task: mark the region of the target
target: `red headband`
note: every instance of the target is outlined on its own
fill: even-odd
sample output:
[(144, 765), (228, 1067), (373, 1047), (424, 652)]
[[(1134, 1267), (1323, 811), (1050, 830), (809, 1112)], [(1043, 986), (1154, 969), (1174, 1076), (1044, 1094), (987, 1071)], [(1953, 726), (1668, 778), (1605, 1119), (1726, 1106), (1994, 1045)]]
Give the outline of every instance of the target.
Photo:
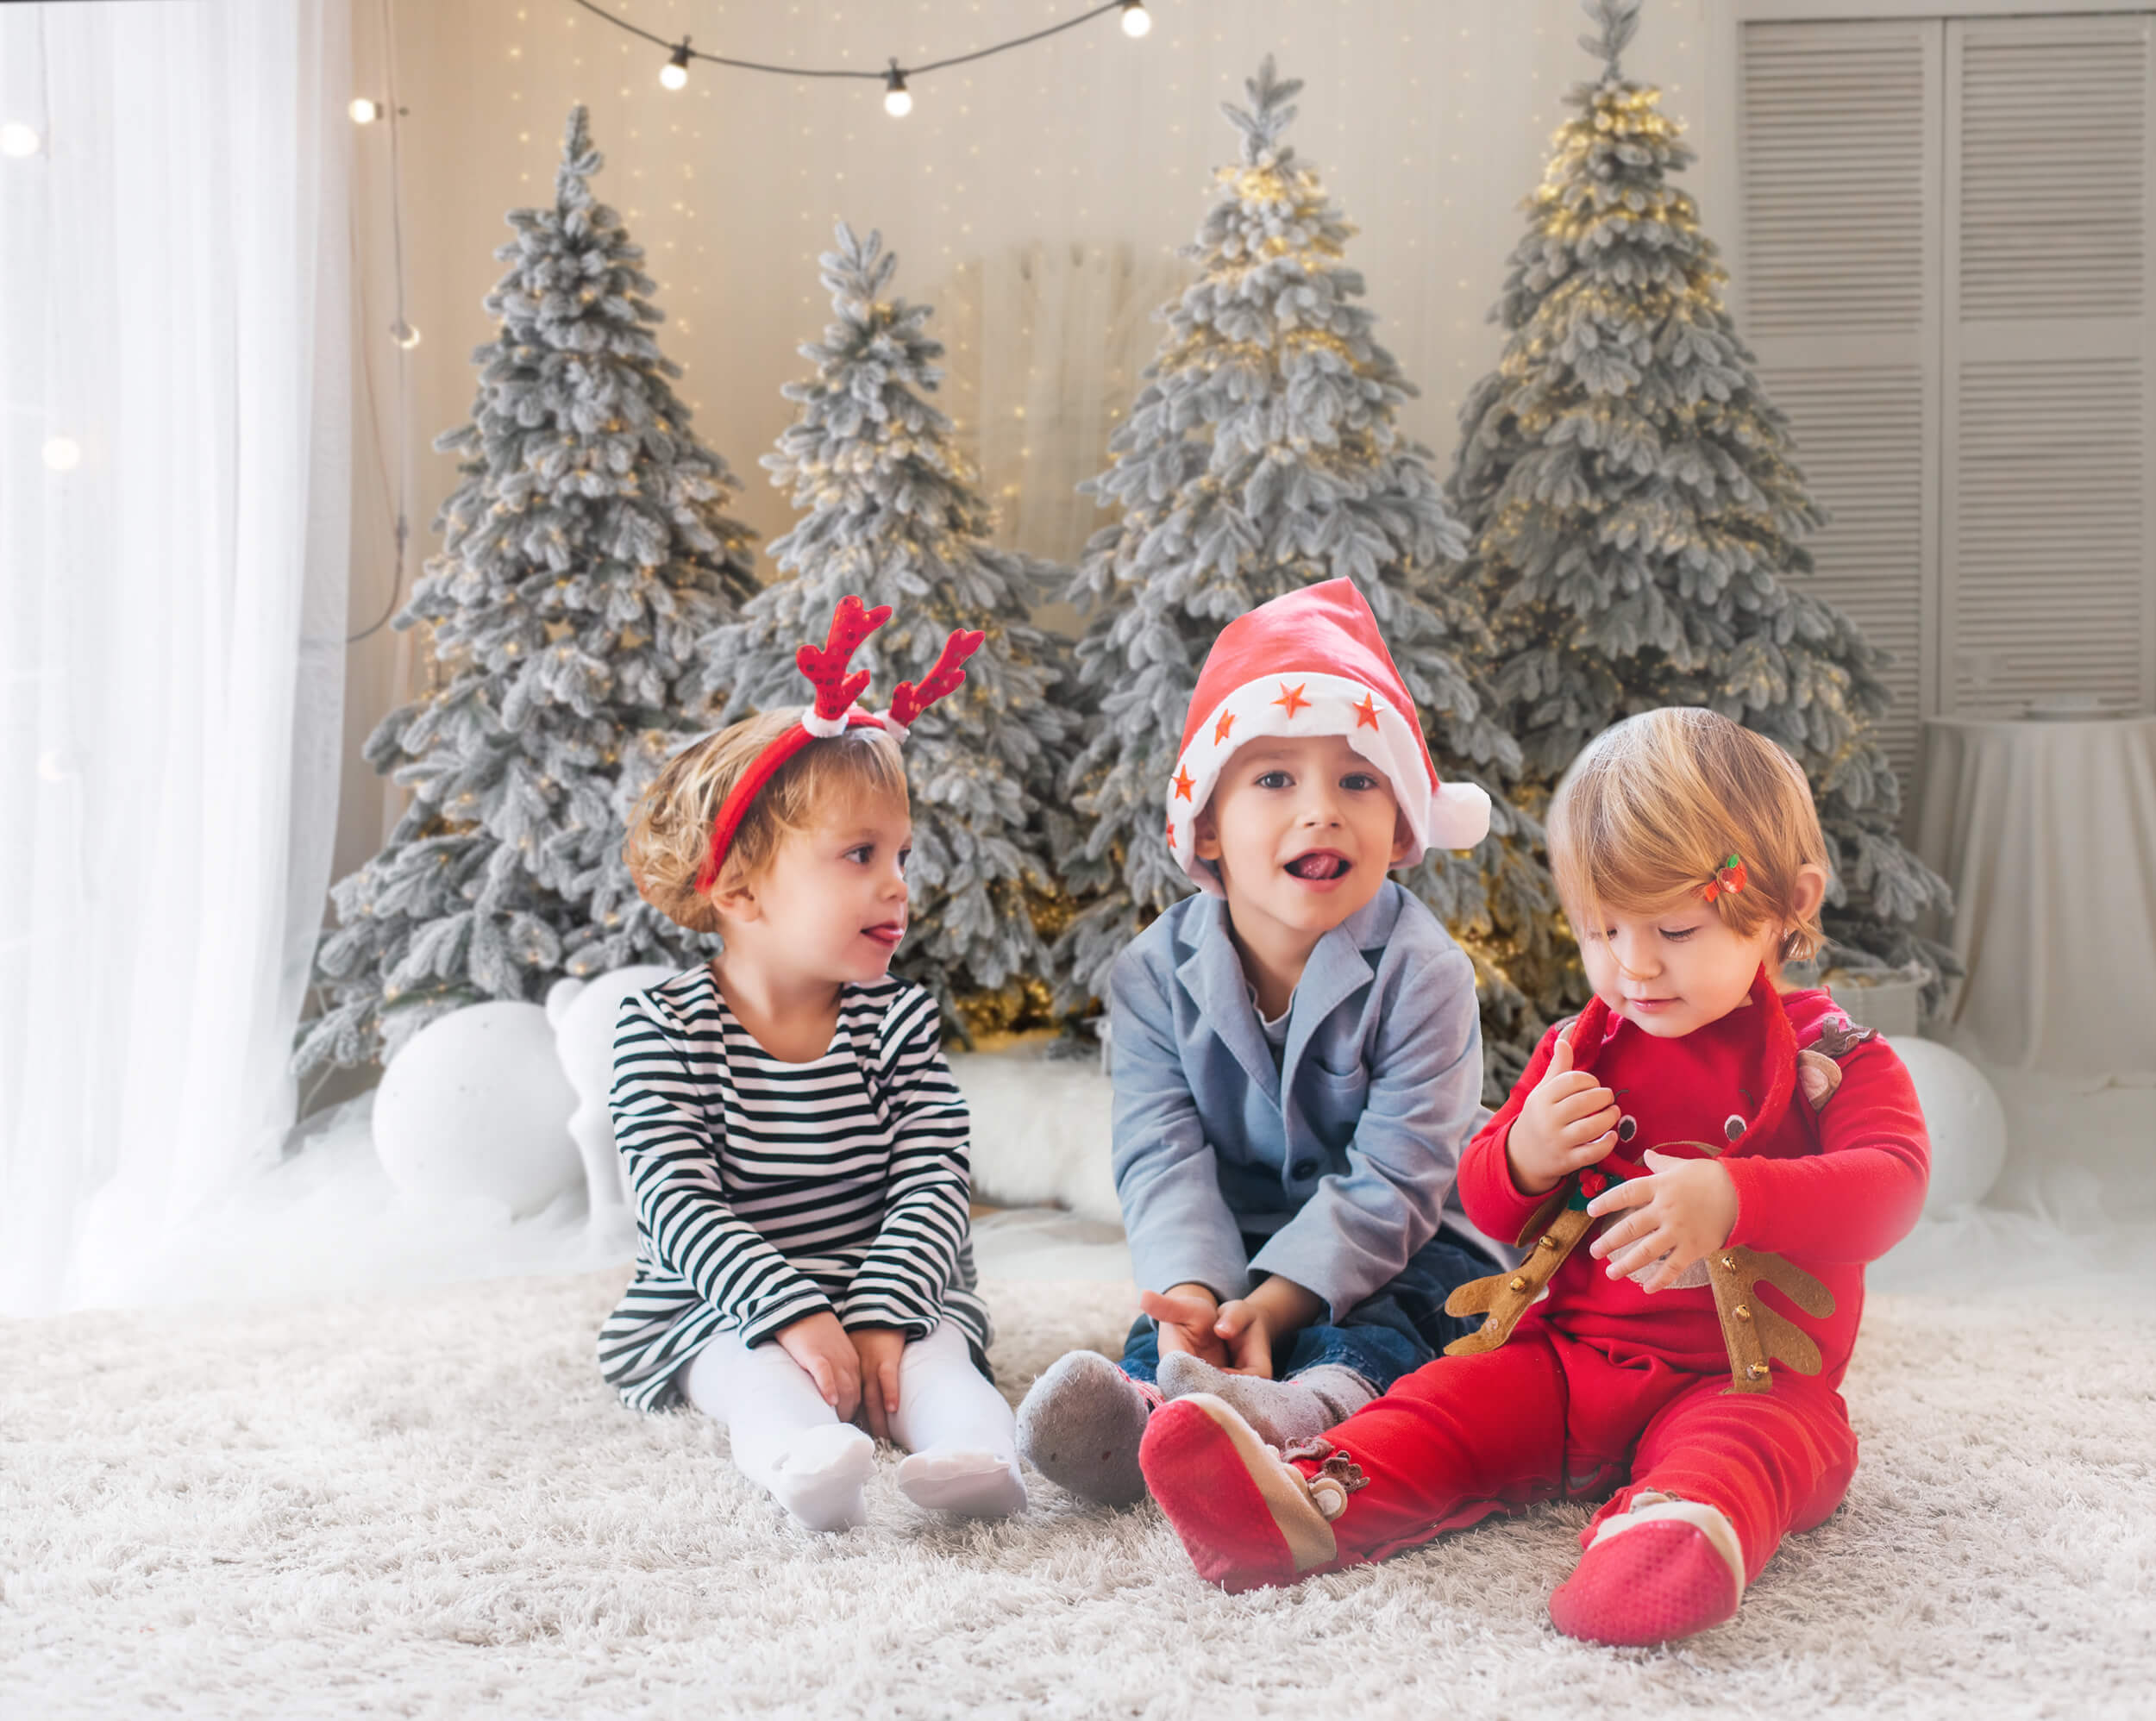
[(734, 785), (715, 819), (710, 854), (696, 881), (699, 892), (708, 892), (715, 883), (734, 836), (752, 801), (780, 767), (813, 739), (836, 737), (851, 727), (881, 727), (902, 744), (909, 727), (930, 704), (956, 691), (966, 680), (962, 665), (985, 641), (982, 631), (958, 629), (950, 634), (933, 669), (919, 684), (900, 683), (887, 710), (879, 715), (860, 710), (856, 703), (871, 679), (866, 670), (848, 673), (847, 666), (861, 643), (893, 615), (888, 604), (866, 610), (859, 597), (849, 595), (840, 600), (822, 650), (805, 642), (796, 652), (797, 665), (816, 688), (816, 698), (797, 723), (770, 742)]

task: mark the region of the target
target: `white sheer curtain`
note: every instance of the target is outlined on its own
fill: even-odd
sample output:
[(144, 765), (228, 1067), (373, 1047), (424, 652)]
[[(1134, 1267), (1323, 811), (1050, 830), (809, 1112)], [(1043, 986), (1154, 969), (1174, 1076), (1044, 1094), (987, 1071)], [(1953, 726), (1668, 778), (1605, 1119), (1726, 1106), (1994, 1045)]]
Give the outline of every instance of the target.
[(0, 158), (0, 1310), (18, 1313), (122, 1299), (174, 1220), (244, 1169), (273, 1157), (294, 1105), (285, 1062), (321, 909), (335, 817), (348, 529), (348, 240), (346, 220), (349, 33), (347, 0), (204, 0), (201, 3), (0, 8), (0, 122), (22, 127)]

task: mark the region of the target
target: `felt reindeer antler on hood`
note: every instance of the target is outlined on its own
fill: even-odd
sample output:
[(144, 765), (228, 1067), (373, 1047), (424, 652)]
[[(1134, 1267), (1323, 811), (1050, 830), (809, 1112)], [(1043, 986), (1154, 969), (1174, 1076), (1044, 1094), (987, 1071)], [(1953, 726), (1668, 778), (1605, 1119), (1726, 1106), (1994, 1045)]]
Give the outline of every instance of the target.
[(879, 715), (862, 710), (856, 703), (871, 679), (868, 670), (849, 671), (852, 656), (867, 637), (891, 618), (889, 605), (867, 610), (859, 597), (849, 594), (839, 601), (822, 648), (804, 642), (796, 652), (796, 664), (815, 689), (815, 698), (795, 725), (772, 741), (736, 782), (714, 821), (710, 853), (697, 879), (699, 892), (709, 891), (717, 880), (730, 843), (753, 800), (787, 761), (814, 740), (836, 738), (853, 726), (886, 729), (902, 746), (910, 727), (931, 704), (955, 692), (966, 680), (962, 665), (985, 641), (981, 631), (960, 629), (950, 634), (931, 672), (918, 683), (900, 683), (887, 710)]

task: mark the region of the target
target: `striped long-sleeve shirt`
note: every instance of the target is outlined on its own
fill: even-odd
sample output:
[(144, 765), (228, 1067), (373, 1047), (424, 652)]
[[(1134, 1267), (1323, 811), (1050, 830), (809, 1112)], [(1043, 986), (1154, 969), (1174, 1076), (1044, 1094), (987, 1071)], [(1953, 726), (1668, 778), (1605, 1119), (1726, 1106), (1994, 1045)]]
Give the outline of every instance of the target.
[(631, 1407), (658, 1410), (679, 1400), (675, 1373), (715, 1333), (732, 1330), (753, 1345), (801, 1317), (829, 1309), (849, 1328), (887, 1325), (919, 1339), (949, 1318), (983, 1355), (991, 1338), (987, 1310), (975, 1293), (968, 1219), (968, 1112), (941, 1050), (937, 1006), (927, 992), (893, 978), (843, 988), (837, 1031), (824, 1054), (810, 1063), (786, 1063), (768, 1054), (730, 1011), (707, 965), (625, 998), (618, 1021), (610, 1103), (617, 1144), (626, 1162), (639, 1223), (636, 1274), (599, 1336), (599, 1366)]

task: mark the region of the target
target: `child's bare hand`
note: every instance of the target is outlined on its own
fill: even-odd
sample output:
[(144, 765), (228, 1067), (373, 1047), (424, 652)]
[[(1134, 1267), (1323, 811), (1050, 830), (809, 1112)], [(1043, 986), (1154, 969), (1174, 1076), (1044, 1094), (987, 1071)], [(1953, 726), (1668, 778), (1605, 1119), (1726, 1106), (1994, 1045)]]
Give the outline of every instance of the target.
[(1173, 1351), (1185, 1351), (1216, 1366), (1225, 1366), (1230, 1360), (1228, 1350), (1213, 1330), (1221, 1306), (1206, 1286), (1188, 1283), (1175, 1286), (1167, 1293), (1146, 1292), (1140, 1296), (1141, 1309), (1158, 1323), (1159, 1350), (1164, 1355)]
[(1248, 1296), (1220, 1305), (1213, 1331), (1227, 1346), (1231, 1372), (1273, 1378), (1275, 1345), (1311, 1323), (1325, 1309), (1324, 1300), (1301, 1286), (1275, 1274), (1263, 1280)]
[(1236, 1299), (1220, 1305), (1213, 1330), (1226, 1348), (1228, 1372), (1251, 1374), (1268, 1379), (1272, 1378), (1272, 1324), (1263, 1311), (1249, 1299)]
[(1738, 1217), (1739, 1201), (1733, 1181), (1715, 1160), (1677, 1158), (1650, 1150), (1644, 1156), (1651, 1174), (1616, 1184), (1592, 1199), (1586, 1211), (1596, 1217), (1630, 1209), (1627, 1217), (1610, 1225), (1589, 1244), (1590, 1255), (1608, 1259), (1609, 1278), (1628, 1277), (1653, 1265), (1654, 1270), (1639, 1281), (1648, 1292), (1668, 1288), (1695, 1262), (1727, 1242)]
[(774, 1338), (783, 1350), (810, 1376), (818, 1391), (842, 1422), (853, 1419), (861, 1398), (861, 1362), (854, 1343), (835, 1313), (826, 1310), (799, 1319), (779, 1330)]
[(1515, 1186), (1525, 1195), (1545, 1194), (1574, 1171), (1602, 1160), (1616, 1145), (1615, 1128), (1620, 1117), (1611, 1091), (1598, 1084), (1591, 1073), (1573, 1068), (1573, 1047), (1569, 1035), (1559, 1037), (1545, 1074), (1527, 1098), (1507, 1135), (1507, 1161)]
[(890, 1420), (899, 1408), (899, 1366), (906, 1338), (903, 1330), (886, 1327), (864, 1327), (852, 1330), (848, 1334), (859, 1361), (862, 1411), (865, 1413), (868, 1431), (878, 1440), (891, 1439)]

